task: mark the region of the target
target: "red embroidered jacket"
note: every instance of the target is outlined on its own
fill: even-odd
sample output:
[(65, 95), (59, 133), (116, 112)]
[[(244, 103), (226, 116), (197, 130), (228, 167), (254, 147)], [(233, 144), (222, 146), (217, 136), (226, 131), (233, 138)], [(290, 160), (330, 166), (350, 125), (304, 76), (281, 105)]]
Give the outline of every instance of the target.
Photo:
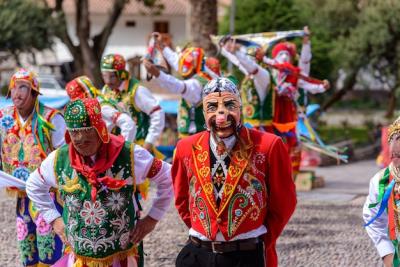
[(210, 239), (214, 241), (218, 230), (222, 233), (226, 240), (230, 240), (236, 236), (256, 229), (263, 225), (269, 230), (265, 237), (267, 266), (277, 266), (277, 257), (275, 249), (275, 242), (295, 209), (296, 199), (295, 187), (292, 179), (291, 164), (287, 150), (281, 139), (274, 135), (242, 127), (240, 134), (242, 145), (238, 141), (231, 152), (231, 161), (225, 183), (222, 197), (219, 207), (217, 207), (213, 191), (213, 184), (211, 179), (210, 158), (209, 132), (204, 131), (183, 139), (178, 142), (172, 168), (172, 173), (175, 195), (175, 205), (182, 219), (188, 227), (192, 228)]

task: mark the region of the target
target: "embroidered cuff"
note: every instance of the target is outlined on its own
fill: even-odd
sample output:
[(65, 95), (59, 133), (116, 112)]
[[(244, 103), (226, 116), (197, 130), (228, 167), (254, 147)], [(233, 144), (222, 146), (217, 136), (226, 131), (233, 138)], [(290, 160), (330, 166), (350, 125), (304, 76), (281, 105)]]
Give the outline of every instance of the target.
[(151, 166), (148, 172), (147, 176), (148, 178), (152, 178), (158, 174), (162, 167), (162, 161), (160, 159), (154, 158)]
[(49, 210), (45, 212), (42, 212), (44, 220), (46, 221), (46, 223), (50, 224), (56, 219), (59, 217), (61, 217), (60, 213), (56, 210)]
[(115, 124), (116, 124), (118, 119), (121, 114), (121, 112), (115, 112), (112, 116), (112, 123)]

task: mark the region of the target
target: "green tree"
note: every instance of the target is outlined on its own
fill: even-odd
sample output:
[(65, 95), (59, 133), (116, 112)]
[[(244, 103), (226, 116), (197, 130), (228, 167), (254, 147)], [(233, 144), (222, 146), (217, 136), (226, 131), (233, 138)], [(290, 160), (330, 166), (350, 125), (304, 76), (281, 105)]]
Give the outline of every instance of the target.
[[(282, 30), (290, 30), (303, 27), (304, 25), (302, 19), (299, 15), (300, 10), (293, 0), (236, 0), (235, 29), (233, 34), (240, 34)], [(220, 33), (225, 34), (229, 33), (229, 16), (230, 10), (229, 10), (220, 25)]]
[(52, 47), (54, 33), (48, 25), (52, 25), (51, 10), (43, 4), (36, 1), (26, 0), (15, 0), (11, 1), (5, 0), (0, 0), (0, 50), (8, 53), (14, 56), (18, 63), (19, 59), (18, 55), (22, 52), (32, 52)]
[[(263, 32), (299, 29), (303, 28), (304, 24), (303, 19), (299, 14), (300, 11), (296, 5), (294, 0), (235, 0), (236, 5), (234, 34), (242, 34)], [(219, 34), (229, 34), (229, 22), (231, 9), (229, 8), (219, 26)], [(235, 68), (233, 74), (240, 79), (243, 77), (243, 74)], [(227, 63), (225, 59), (222, 59), (222, 66), (225, 67)]]
[(332, 98), (324, 105), (325, 109), (331, 106), (350, 90), (352, 90), (357, 81), (357, 75), (360, 69), (371, 68), (371, 75), (373, 74), (390, 88), (390, 97), (386, 116), (391, 117), (396, 106), (396, 97), (399, 91), (400, 85), (400, 72), (399, 68), (400, 58), (400, 18), (398, 15), (400, 12), (400, 1), (388, 0), (331, 0), (327, 1), (317, 0), (298, 0), (309, 7), (308, 12), (315, 14), (311, 17), (311, 24), (322, 33), (326, 34), (327, 38), (331, 40), (331, 50), (329, 54), (330, 59), (334, 62), (335, 67), (335, 71), (340, 68), (344, 70), (347, 74), (347, 78), (344, 86), (333, 94)]
[[(324, 102), (323, 109), (326, 110), (340, 100), (348, 91), (352, 90), (357, 80), (357, 74), (362, 65), (362, 61), (358, 58), (354, 57), (350, 60), (343, 52), (345, 48), (345, 42), (351, 34), (351, 29), (357, 26), (358, 22), (358, 15), (360, 11), (358, 4), (360, 0), (295, 0), (296, 4), (301, 11), (299, 15), (310, 27), (312, 31), (312, 47), (313, 57), (311, 65), (311, 74), (316, 77), (323, 77), (328, 78), (334, 87), (325, 94), (315, 96), (314, 98)], [(340, 90), (335, 90), (337, 80), (340, 69), (344, 69), (347, 75)]]

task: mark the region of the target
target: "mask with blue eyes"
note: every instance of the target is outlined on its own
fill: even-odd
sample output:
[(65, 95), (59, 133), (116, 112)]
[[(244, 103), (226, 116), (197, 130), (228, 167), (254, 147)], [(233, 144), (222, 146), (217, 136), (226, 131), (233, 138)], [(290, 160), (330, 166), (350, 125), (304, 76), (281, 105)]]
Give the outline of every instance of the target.
[(220, 138), (225, 138), (234, 134), (241, 127), (241, 105), (240, 94), (235, 84), (230, 80), (226, 78), (218, 78), (209, 82), (203, 89), (203, 110), (206, 122), (207, 129)]

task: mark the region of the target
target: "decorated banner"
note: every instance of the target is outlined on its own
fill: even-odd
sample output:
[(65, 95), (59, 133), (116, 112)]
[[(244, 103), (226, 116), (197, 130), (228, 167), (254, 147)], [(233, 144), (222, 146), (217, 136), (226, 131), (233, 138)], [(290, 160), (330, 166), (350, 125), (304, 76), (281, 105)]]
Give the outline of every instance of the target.
[(236, 42), (244, 46), (248, 47), (252, 46), (257, 47), (261, 47), (264, 49), (268, 49), (278, 42), (285, 39), (285, 40), (292, 39), (298, 37), (303, 37), (306, 33), (302, 30), (294, 30), (290, 31), (267, 32), (236, 35), (227, 36), (223, 35), (212, 35), (210, 36), (213, 43), (218, 46), (221, 41), (225, 38), (231, 38), (236, 40)]

